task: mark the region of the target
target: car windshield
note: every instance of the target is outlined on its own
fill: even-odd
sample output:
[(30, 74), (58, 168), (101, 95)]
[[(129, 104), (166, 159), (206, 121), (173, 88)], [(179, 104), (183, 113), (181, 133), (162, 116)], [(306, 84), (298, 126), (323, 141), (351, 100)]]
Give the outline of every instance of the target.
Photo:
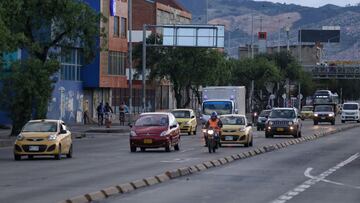
[(188, 111), (173, 111), (172, 113), (175, 117), (176, 118), (190, 118), (190, 112)]
[(333, 111), (333, 107), (331, 106), (316, 106), (315, 108), (315, 112), (332, 112)]
[(302, 111), (313, 111), (313, 107), (311, 106), (304, 106), (302, 109)]
[(169, 124), (169, 120), (167, 115), (157, 115), (153, 114), (155, 115), (146, 115), (142, 116), (136, 121), (135, 126), (167, 126)]
[(232, 110), (232, 106), (230, 101), (207, 101), (209, 102), (204, 102), (203, 106), (203, 110), (205, 115), (209, 115), (214, 112), (217, 112), (217, 114), (222, 115), (227, 114), (231, 114)]
[(57, 123), (55, 122), (30, 122), (26, 124), (23, 129), (22, 132), (57, 132)]
[(271, 111), (265, 110), (267, 111), (262, 111), (259, 116), (262, 117), (268, 117)]
[(294, 118), (296, 117), (295, 112), (294, 110), (286, 109), (275, 109), (273, 110), (272, 110), (269, 117), (272, 118)]
[(236, 116), (238, 117), (232, 116), (225, 116), (227, 117), (222, 117), (220, 118), (223, 124), (226, 125), (245, 125), (245, 119), (244, 117)]
[(344, 104), (343, 107), (344, 110), (357, 110), (358, 109), (358, 105), (356, 104)]

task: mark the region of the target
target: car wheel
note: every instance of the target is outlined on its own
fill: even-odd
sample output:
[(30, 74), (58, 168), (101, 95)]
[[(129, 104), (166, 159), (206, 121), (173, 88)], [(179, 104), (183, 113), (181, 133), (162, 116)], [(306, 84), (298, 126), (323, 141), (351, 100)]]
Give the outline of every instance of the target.
[(188, 135), (191, 135), (192, 133), (192, 127), (189, 132), (188, 130)]
[(175, 151), (179, 151), (180, 150), (179, 143), (174, 146)]
[(141, 152), (145, 152), (146, 150), (147, 149), (143, 147), (139, 148), (141, 149)]
[(262, 129), (259, 127), (257, 127), (257, 131), (260, 131)]
[(28, 159), (34, 159), (34, 156), (32, 155), (28, 155)]
[(300, 131), (298, 135), (298, 138), (301, 138), (302, 136), (302, 132)]
[(21, 156), (19, 155), (14, 154), (14, 158), (16, 162), (17, 161), (21, 160)]
[(265, 138), (270, 138), (274, 136), (269, 133), (265, 133)]
[(61, 145), (59, 145), (59, 150), (58, 154), (55, 154), (54, 157), (56, 160), (61, 160), (61, 156), (62, 154), (61, 149)]
[(331, 122), (331, 125), (335, 125), (335, 120)]
[(220, 142), (218, 144), (219, 148), (223, 146), (222, 145)]
[(165, 151), (168, 152), (170, 152), (170, 145), (169, 145), (165, 147)]
[(254, 146), (253, 145), (253, 138), (251, 138), (251, 142), (249, 144), (250, 147)]
[(314, 125), (318, 125), (318, 121), (314, 121)]
[(72, 158), (73, 157), (72, 153), (73, 155), (73, 147), (71, 143), (71, 146), (70, 146), (68, 154), (66, 154), (67, 159), (68, 158)]
[(341, 123), (345, 123), (345, 120), (342, 120)]
[(360, 120), (357, 120), (357, 123), (360, 123)]
[(136, 152), (137, 150), (137, 148), (132, 146), (130, 148), (131, 153), (132, 152)]
[(197, 131), (197, 126), (195, 126), (195, 128), (193, 132), (193, 135), (196, 135)]

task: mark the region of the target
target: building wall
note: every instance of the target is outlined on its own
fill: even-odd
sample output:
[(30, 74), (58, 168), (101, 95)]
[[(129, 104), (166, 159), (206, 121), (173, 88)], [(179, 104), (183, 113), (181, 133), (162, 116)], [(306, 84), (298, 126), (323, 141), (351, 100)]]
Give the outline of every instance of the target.
[(63, 80), (56, 83), (53, 90), (52, 97), (49, 102), (48, 109), (47, 118), (52, 119), (60, 119), (68, 123), (81, 123), (83, 119), (83, 100), (84, 96), (83, 91), (83, 86), (81, 81), (71, 81)]
[(142, 30), (144, 24), (148, 24), (152, 25), (156, 24), (156, 13), (155, 4), (145, 0), (133, 0), (133, 10), (132, 14), (133, 20), (133, 30)]

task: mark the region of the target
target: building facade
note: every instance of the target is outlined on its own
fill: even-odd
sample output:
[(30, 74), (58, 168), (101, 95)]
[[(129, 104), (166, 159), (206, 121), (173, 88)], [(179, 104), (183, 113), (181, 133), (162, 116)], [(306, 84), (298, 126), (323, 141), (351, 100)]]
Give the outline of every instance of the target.
[[(175, 0), (133, 0), (133, 35), (135, 40), (135, 44), (142, 41), (143, 26), (144, 24), (151, 25), (160, 25), (183, 24), (190, 24), (192, 20), (192, 14), (188, 11), (180, 4)], [(172, 89), (172, 85), (169, 81), (165, 79), (160, 79), (162, 80), (147, 81), (147, 92), (149, 92), (154, 100), (148, 101), (150, 105), (152, 110), (163, 110), (172, 109), (176, 107), (176, 103), (174, 98), (174, 94)], [(133, 80), (135, 84), (141, 84), (141, 81), (137, 80)], [(134, 88), (135, 91), (138, 91), (137, 88), (143, 88), (140, 86)], [(140, 12), (134, 12), (136, 11), (142, 11)], [(156, 30), (150, 30), (153, 32)]]

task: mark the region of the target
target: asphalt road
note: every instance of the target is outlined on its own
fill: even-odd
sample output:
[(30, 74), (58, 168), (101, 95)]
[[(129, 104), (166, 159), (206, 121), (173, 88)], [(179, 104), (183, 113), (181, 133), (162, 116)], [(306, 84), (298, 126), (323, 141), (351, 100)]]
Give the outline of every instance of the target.
[(359, 129), (354, 129), (314, 141), (292, 146), (284, 149), (264, 154), (236, 162), (222, 167), (211, 169), (205, 172), (178, 179), (172, 180), (166, 183), (142, 189), (129, 194), (116, 196), (102, 202), (111, 203), (115, 202), (138, 203), (142, 202), (151, 203), (164, 203), (168, 202), (177, 203), (227, 202), (276, 203), (302, 203), (306, 202), (327, 203), (360, 203), (360, 148)]
[[(95, 191), (118, 184), (162, 173), (168, 170), (184, 166), (197, 164), (209, 159), (218, 158), (248, 150), (248, 148), (235, 146), (222, 148), (215, 154), (208, 154), (206, 149), (203, 145), (201, 136), (182, 136), (180, 152), (165, 153), (163, 149), (157, 150), (150, 150), (145, 152), (129, 153), (129, 146), (128, 135), (114, 134), (116, 135), (105, 135), (89, 136), (84, 139), (74, 141), (74, 158), (58, 161), (47, 158), (37, 158), (34, 160), (24, 160), (19, 162), (13, 161), (12, 148), (4, 148), (0, 149), (0, 202), (34, 202), (38, 203), (45, 202), (56, 202), (71, 197)], [(254, 131), (254, 147), (285, 141), (293, 137), (277, 137), (273, 139), (264, 139), (264, 132), (260, 132)], [(336, 126), (325, 125), (313, 126), (310, 121), (304, 121), (303, 136), (310, 135), (319, 130), (329, 130), (335, 128)]]

